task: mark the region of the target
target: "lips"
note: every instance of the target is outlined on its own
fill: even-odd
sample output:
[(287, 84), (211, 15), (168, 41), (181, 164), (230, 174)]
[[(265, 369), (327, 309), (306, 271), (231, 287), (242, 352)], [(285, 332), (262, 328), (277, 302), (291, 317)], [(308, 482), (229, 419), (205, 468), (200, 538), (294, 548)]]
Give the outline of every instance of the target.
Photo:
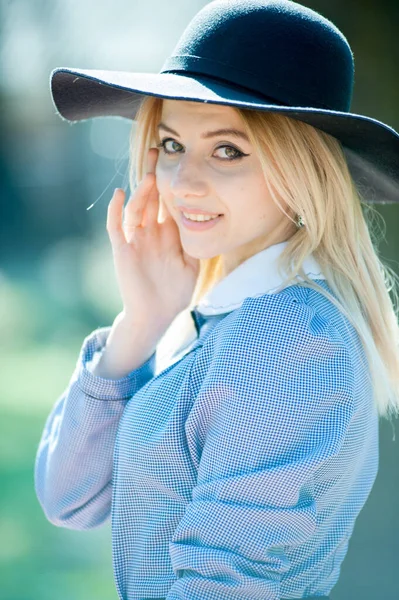
[(217, 216), (215, 218), (203, 221), (197, 221), (191, 220), (185, 217), (183, 213), (181, 215), (181, 223), (188, 229), (192, 231), (203, 231), (212, 228), (218, 224), (222, 219), (223, 215)]
[(221, 216), (222, 213), (218, 213), (206, 211), (202, 209), (196, 208), (192, 208), (178, 207), (178, 208), (182, 213), (184, 212), (188, 214), (198, 215), (211, 216)]

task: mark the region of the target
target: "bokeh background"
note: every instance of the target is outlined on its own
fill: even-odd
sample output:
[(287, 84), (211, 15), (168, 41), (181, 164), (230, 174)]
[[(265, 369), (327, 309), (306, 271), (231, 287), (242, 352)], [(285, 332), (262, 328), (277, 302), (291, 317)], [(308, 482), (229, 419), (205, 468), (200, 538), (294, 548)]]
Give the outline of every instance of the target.
[[(111, 324), (121, 308), (112, 266), (111, 250), (105, 226), (107, 206), (115, 187), (127, 187), (127, 159), (130, 122), (122, 119), (100, 119), (71, 125), (58, 118), (50, 98), (48, 81), (51, 69), (59, 66), (157, 72), (191, 18), (207, 0), (115, 0), (106, 3), (95, 0), (0, 0), (0, 196), (1, 200), (0, 275), (0, 598), (10, 600), (115, 600), (109, 524), (97, 530), (81, 532), (57, 528), (46, 521), (34, 492), (33, 471), (35, 455), (46, 417), (57, 398), (65, 388), (74, 369), (84, 337), (97, 327)], [(357, 522), (340, 578), (332, 594), (333, 600), (399, 598), (398, 562), (399, 550), (399, 449), (395, 435), (396, 423), (380, 422), (380, 467), (376, 484)], [(399, 130), (399, 4), (397, 0), (307, 0), (303, 3), (333, 20), (349, 39), (355, 55), (356, 76), (352, 111), (376, 117)], [(378, 247), (381, 257), (398, 272), (399, 242), (399, 205), (377, 206), (385, 236)]]

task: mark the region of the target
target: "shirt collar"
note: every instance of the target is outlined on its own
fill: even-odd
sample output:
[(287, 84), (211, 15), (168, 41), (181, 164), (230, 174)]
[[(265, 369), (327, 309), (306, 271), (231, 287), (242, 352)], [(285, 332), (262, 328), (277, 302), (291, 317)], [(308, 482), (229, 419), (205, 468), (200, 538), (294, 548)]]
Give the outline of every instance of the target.
[[(201, 299), (195, 308), (201, 315), (215, 315), (231, 311), (239, 307), (247, 297), (256, 297), (266, 293), (273, 293), (281, 284), (288, 274), (277, 269), (277, 259), (288, 243), (286, 240), (268, 247), (253, 255), (243, 262), (226, 276), (215, 284)], [(310, 279), (325, 279), (320, 266), (312, 254), (303, 261), (303, 270)]]

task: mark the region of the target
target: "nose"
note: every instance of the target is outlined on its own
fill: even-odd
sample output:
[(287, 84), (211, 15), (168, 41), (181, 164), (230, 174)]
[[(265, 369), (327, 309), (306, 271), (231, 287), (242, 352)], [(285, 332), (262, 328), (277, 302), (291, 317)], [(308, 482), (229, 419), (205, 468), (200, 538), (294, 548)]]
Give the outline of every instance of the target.
[(208, 184), (206, 181), (203, 173), (197, 162), (186, 155), (180, 158), (174, 169), (170, 182), (170, 189), (174, 196), (182, 198), (192, 196), (205, 196), (208, 192)]

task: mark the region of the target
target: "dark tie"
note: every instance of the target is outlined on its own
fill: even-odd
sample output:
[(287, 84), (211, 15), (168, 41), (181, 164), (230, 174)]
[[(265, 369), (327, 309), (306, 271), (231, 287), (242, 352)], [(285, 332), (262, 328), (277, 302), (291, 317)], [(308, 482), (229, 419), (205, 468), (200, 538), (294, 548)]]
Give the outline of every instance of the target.
[(203, 315), (195, 308), (190, 311), (190, 313), (194, 322), (198, 337), (200, 339), (213, 328), (220, 321), (225, 317), (232, 311), (222, 313), (214, 315)]

